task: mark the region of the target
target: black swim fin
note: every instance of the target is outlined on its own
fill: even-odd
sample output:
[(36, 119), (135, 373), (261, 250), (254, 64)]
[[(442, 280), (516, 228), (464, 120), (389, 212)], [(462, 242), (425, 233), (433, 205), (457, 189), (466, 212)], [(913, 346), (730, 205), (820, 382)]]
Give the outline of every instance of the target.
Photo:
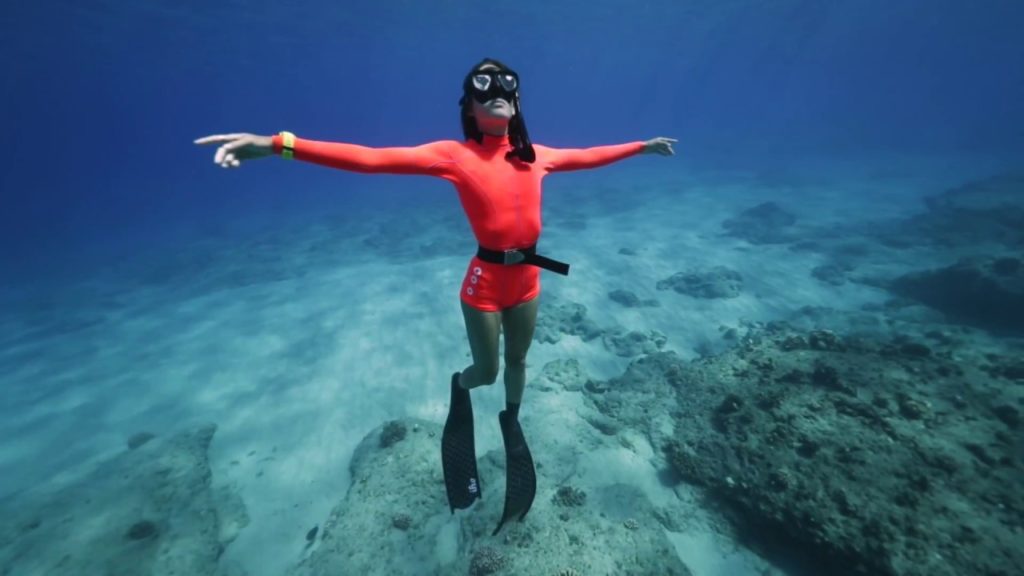
[(442, 461), (448, 499), (452, 514), (457, 509), (469, 508), (475, 500), (481, 497), (481, 490), (476, 461), (472, 406), (469, 391), (460, 387), (458, 383), (459, 373), (452, 375), (451, 388), (451, 398), (448, 415), (442, 437)]
[(523, 520), (531, 507), (536, 493), (536, 479), (534, 463), (518, 420), (505, 411), (501, 411), (499, 417), (506, 454), (506, 495), (503, 516), (492, 536), (500, 531), (505, 522), (518, 515), (519, 522)]

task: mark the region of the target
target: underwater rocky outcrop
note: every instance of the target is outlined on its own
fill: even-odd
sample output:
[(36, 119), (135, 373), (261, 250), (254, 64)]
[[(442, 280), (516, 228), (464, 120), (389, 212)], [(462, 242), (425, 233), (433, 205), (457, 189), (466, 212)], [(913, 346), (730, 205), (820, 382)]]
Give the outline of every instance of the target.
[(1024, 174), (999, 174), (985, 178), (972, 180), (925, 198), (925, 212), (910, 219), (884, 236), (885, 243), (896, 246), (919, 245), (929, 245), (951, 249), (967, 247), (977, 247), (983, 249), (1001, 248), (1019, 251), (1024, 245)]
[(878, 283), (896, 294), (923, 303), (943, 313), (950, 321), (963, 323), (999, 334), (1017, 336), (1024, 335), (1024, 175), (1003, 174), (965, 183), (925, 198), (925, 212), (908, 219), (879, 228), (875, 235), (884, 246), (897, 249), (914, 248), (919, 252), (930, 250), (936, 260), (952, 263), (912, 271)]
[(618, 304), (627, 308), (653, 308), (660, 307), (660, 302), (654, 299), (642, 299), (633, 292), (628, 290), (618, 289), (608, 293), (609, 299)]
[(24, 574), (130, 574), (144, 576), (194, 575), (199, 576), (241, 576), (240, 569), (220, 565), (221, 554), (249, 522), (242, 500), (231, 487), (214, 487), (207, 452), (216, 428), (212, 425), (205, 425), (163, 440), (134, 436), (127, 450), (99, 464), (85, 478), (64, 487), (40, 486), (12, 497), (1, 503), (4, 514), (0, 516), (0, 574), (13, 576)]
[(549, 302), (545, 299), (546, 314), (538, 316), (534, 339), (542, 343), (554, 344), (561, 340), (562, 335), (579, 336), (583, 341), (587, 342), (602, 337), (603, 331), (594, 321), (587, 317), (587, 307), (581, 304), (570, 302)]
[[(730, 234), (755, 244), (788, 243), (790, 251), (820, 253), (823, 262), (811, 269), (810, 275), (820, 282), (838, 287), (853, 282), (888, 290), (900, 298), (919, 302), (944, 315), (947, 322), (966, 324), (999, 335), (1024, 336), (1024, 174), (1001, 174), (960, 184), (924, 198), (922, 211), (906, 217), (825, 225), (813, 222), (803, 225), (799, 235), (794, 232), (796, 219), (774, 204), (766, 203), (745, 211), (724, 224)], [(676, 282), (676, 290), (686, 285)]]
[(1010, 575), (1024, 562), (1018, 542), (1024, 530), (1024, 426), (1024, 364), (1016, 360), (1021, 350), (1008, 342), (1001, 354), (995, 342), (973, 348), (969, 337), (920, 326), (920, 333), (844, 336), (822, 329), (799, 330), (779, 321), (765, 326), (750, 325), (737, 338), (737, 347), (724, 354), (686, 361), (671, 351), (638, 357), (621, 376), (605, 381), (586, 379), (565, 362), (551, 367), (553, 376), (568, 376), (600, 414), (587, 419), (601, 433), (614, 436), (629, 428), (641, 431), (653, 446), (663, 447), (665, 473), (700, 488), (718, 505), (743, 541), (764, 554), (809, 565), (811, 574), (901, 576)]
[(709, 299), (729, 299), (738, 297), (743, 289), (743, 279), (741, 274), (733, 269), (721, 265), (702, 269), (693, 269), (677, 273), (666, 279), (658, 281), (656, 285), (656, 290), (673, 290), (678, 293), (698, 298)]
[(667, 336), (656, 330), (639, 331), (635, 330), (628, 330), (620, 326), (602, 327), (589, 318), (586, 306), (573, 302), (557, 302), (545, 303), (547, 313), (538, 317), (534, 338), (538, 342), (551, 344), (558, 343), (563, 335), (576, 336), (585, 342), (600, 339), (606, 350), (620, 357), (631, 357), (660, 350), (667, 344)]
[[(796, 331), (781, 323), (747, 335), (739, 347), (722, 355), (687, 363), (669, 351), (637, 359), (624, 376), (599, 391), (594, 400), (604, 413), (644, 422), (652, 440), (662, 442), (668, 468), (681, 479), (701, 487), (724, 507), (742, 538), (767, 553), (799, 554), (823, 574), (884, 576), (1011, 575), (1024, 565), (1024, 550), (1019, 546), (1024, 528), (1024, 473), (1020, 415), (1024, 392), (1019, 380), (993, 375), (991, 356), (955, 348), (945, 340), (845, 338), (827, 331)], [(657, 398), (674, 397), (671, 432), (657, 412)]]
[(727, 230), (727, 235), (742, 239), (754, 244), (778, 244), (792, 242), (798, 239), (794, 226), (796, 218), (793, 214), (785, 210), (774, 202), (764, 202), (741, 212), (735, 216), (724, 221), (721, 226)]
[(1024, 335), (1024, 263), (1016, 256), (1005, 255), (1001, 257), (966, 259), (946, 267), (909, 273), (894, 279), (889, 287), (894, 293), (923, 303), (943, 313), (951, 320), (985, 329), (995, 333), (1019, 336)]
[(504, 454), (502, 448), (477, 455), (483, 499), (453, 520), (448, 510), (440, 460), (441, 424), (412, 419), (393, 420), (370, 432), (357, 447), (350, 465), (351, 486), (323, 522), (310, 521), (322, 527), (309, 555), (288, 572), (290, 576), (352, 574), (467, 575), (471, 576), (574, 573), (657, 574), (669, 576), (690, 576), (690, 571), (678, 560), (652, 505), (640, 491), (630, 486), (615, 484), (582, 491), (547, 475), (544, 464), (553, 446), (530, 434), (530, 422), (523, 423), (537, 464), (538, 494), (524, 524), (512, 522), (496, 537), (490, 536), (502, 511), (504, 487)]

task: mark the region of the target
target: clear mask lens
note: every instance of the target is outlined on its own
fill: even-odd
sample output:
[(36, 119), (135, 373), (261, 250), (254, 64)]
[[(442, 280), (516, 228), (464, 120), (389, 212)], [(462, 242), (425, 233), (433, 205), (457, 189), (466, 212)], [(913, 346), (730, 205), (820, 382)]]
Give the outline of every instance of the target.
[(517, 88), (517, 80), (515, 76), (511, 74), (476, 74), (472, 76), (472, 82), (474, 89), (482, 93), (486, 93), (492, 88), (493, 82), (497, 82), (502, 91), (509, 93), (514, 92)]
[(486, 92), (490, 88), (491, 84), (491, 76), (482, 74), (477, 74), (472, 77), (472, 82), (475, 89), (482, 92)]
[(497, 77), (499, 83), (506, 92), (512, 92), (516, 90), (517, 84), (516, 77), (512, 75), (508, 74), (502, 74)]

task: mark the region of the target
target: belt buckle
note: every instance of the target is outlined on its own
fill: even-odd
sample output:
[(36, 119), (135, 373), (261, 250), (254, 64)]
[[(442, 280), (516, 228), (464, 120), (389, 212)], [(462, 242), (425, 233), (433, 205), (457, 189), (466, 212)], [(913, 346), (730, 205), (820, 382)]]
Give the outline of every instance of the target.
[(513, 249), (511, 250), (505, 250), (503, 253), (504, 256), (503, 261), (503, 265), (511, 265), (520, 263), (525, 260), (525, 254), (517, 249)]

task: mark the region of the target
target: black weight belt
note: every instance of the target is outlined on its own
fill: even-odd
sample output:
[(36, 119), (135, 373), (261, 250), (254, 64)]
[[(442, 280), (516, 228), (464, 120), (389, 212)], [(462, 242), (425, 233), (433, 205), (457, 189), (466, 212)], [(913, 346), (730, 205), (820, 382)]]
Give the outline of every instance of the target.
[(477, 257), (486, 262), (505, 265), (525, 264), (535, 266), (563, 275), (568, 275), (569, 269), (569, 264), (558, 261), (536, 254), (536, 245), (525, 248), (508, 250), (492, 250), (479, 246), (478, 248)]

